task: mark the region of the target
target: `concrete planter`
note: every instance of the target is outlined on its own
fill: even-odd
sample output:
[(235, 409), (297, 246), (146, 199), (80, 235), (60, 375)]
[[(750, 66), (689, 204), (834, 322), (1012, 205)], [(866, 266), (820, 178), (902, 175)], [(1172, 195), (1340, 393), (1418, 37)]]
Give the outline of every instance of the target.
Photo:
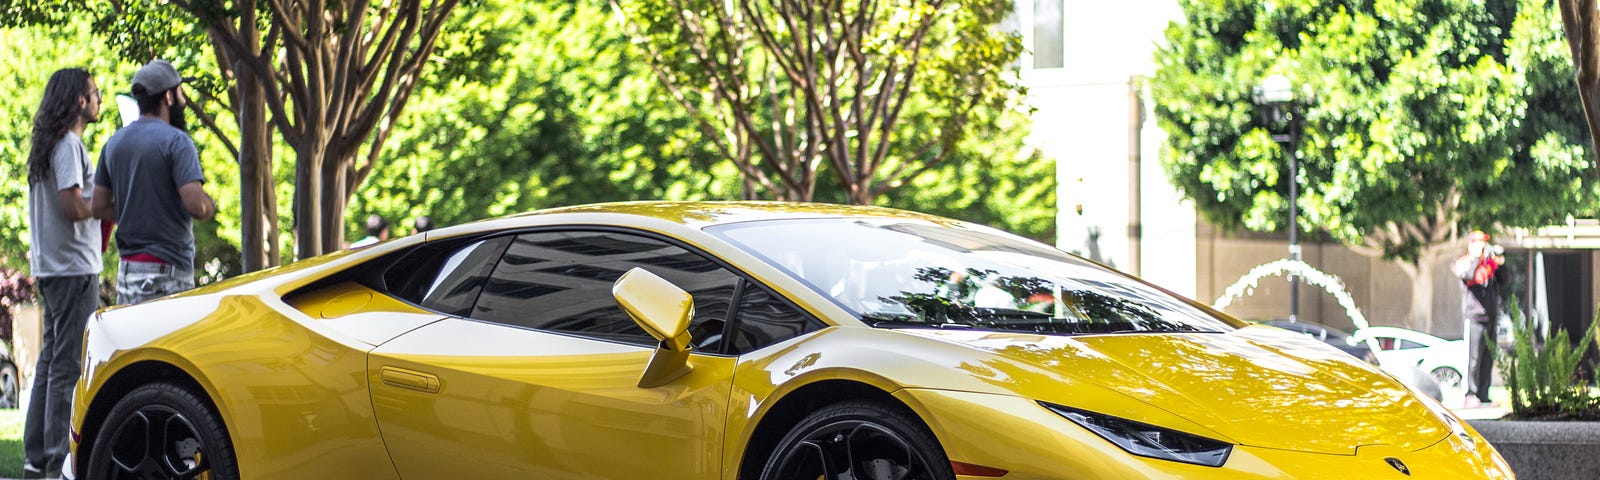
[(1600, 422), (1561, 422), (1493, 420), (1469, 420), (1469, 424), (1487, 439), (1508, 462), (1520, 480), (1589, 480), (1600, 479)]

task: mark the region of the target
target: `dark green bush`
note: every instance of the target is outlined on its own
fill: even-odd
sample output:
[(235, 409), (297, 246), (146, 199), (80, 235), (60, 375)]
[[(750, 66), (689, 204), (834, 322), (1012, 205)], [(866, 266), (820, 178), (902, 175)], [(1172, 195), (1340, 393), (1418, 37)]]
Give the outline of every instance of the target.
[(1578, 374), (1579, 363), (1592, 344), (1600, 321), (1593, 322), (1575, 348), (1565, 329), (1556, 329), (1549, 339), (1539, 338), (1513, 299), (1510, 306), (1513, 318), (1513, 333), (1515, 340), (1515, 348), (1511, 356), (1498, 359), (1503, 378), (1511, 393), (1512, 413), (1506, 418), (1524, 420), (1600, 420), (1600, 397), (1591, 386), (1600, 385), (1600, 374), (1594, 379), (1581, 378)]

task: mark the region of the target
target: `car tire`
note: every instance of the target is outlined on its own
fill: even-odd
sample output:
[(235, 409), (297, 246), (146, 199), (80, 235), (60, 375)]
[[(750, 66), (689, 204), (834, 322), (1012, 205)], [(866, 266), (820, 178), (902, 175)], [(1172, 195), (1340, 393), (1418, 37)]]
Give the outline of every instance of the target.
[(826, 478), (853, 478), (859, 480), (896, 479), (915, 480), (954, 480), (955, 476), (947, 456), (934, 436), (920, 420), (904, 409), (873, 401), (848, 401), (829, 405), (810, 414), (793, 427), (775, 446), (762, 471), (760, 480), (786, 480)]
[(19, 407), (20, 395), (20, 383), (17, 366), (9, 362), (4, 362), (0, 364), (0, 409), (15, 409)]
[(161, 382), (140, 386), (118, 401), (105, 418), (94, 438), (83, 478), (95, 480), (158, 478), (203, 478), (214, 480), (235, 480), (239, 478), (236, 458), (223, 422), (205, 401), (187, 388), (173, 383)]
[(1465, 387), (1464, 382), (1464, 377), (1461, 372), (1451, 367), (1436, 367), (1430, 371), (1430, 375), (1438, 382), (1441, 387), (1455, 389), (1462, 389)]

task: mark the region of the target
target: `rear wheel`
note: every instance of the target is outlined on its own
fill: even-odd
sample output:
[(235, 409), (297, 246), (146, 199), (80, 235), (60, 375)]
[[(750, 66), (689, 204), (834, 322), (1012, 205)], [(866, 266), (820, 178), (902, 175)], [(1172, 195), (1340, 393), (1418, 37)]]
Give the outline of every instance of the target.
[(880, 402), (850, 401), (827, 406), (809, 415), (795, 426), (778, 443), (759, 477), (763, 480), (955, 480), (948, 458), (932, 434), (914, 415)]
[(141, 386), (117, 402), (105, 419), (94, 438), (83, 478), (94, 480), (172, 479), (225, 480), (237, 479), (239, 475), (233, 450), (220, 417), (201, 398), (182, 386), (164, 382)]
[(1438, 367), (1429, 372), (1442, 387), (1456, 389), (1464, 388), (1463, 381), (1463, 375), (1455, 369), (1450, 367)]

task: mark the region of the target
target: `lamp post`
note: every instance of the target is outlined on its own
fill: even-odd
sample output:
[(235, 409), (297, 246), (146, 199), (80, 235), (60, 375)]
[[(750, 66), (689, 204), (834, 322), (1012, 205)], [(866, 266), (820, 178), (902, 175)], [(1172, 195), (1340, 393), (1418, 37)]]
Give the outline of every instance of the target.
[[(1273, 74), (1264, 79), (1255, 90), (1254, 100), (1258, 110), (1272, 135), (1273, 140), (1287, 146), (1289, 156), (1289, 259), (1299, 261), (1301, 252), (1298, 242), (1297, 202), (1298, 190), (1298, 143), (1302, 121), (1298, 104), (1295, 100), (1292, 82), (1283, 74)], [(1291, 273), (1289, 278), (1290, 284), (1290, 302), (1289, 321), (1296, 322), (1298, 314), (1298, 275)]]

